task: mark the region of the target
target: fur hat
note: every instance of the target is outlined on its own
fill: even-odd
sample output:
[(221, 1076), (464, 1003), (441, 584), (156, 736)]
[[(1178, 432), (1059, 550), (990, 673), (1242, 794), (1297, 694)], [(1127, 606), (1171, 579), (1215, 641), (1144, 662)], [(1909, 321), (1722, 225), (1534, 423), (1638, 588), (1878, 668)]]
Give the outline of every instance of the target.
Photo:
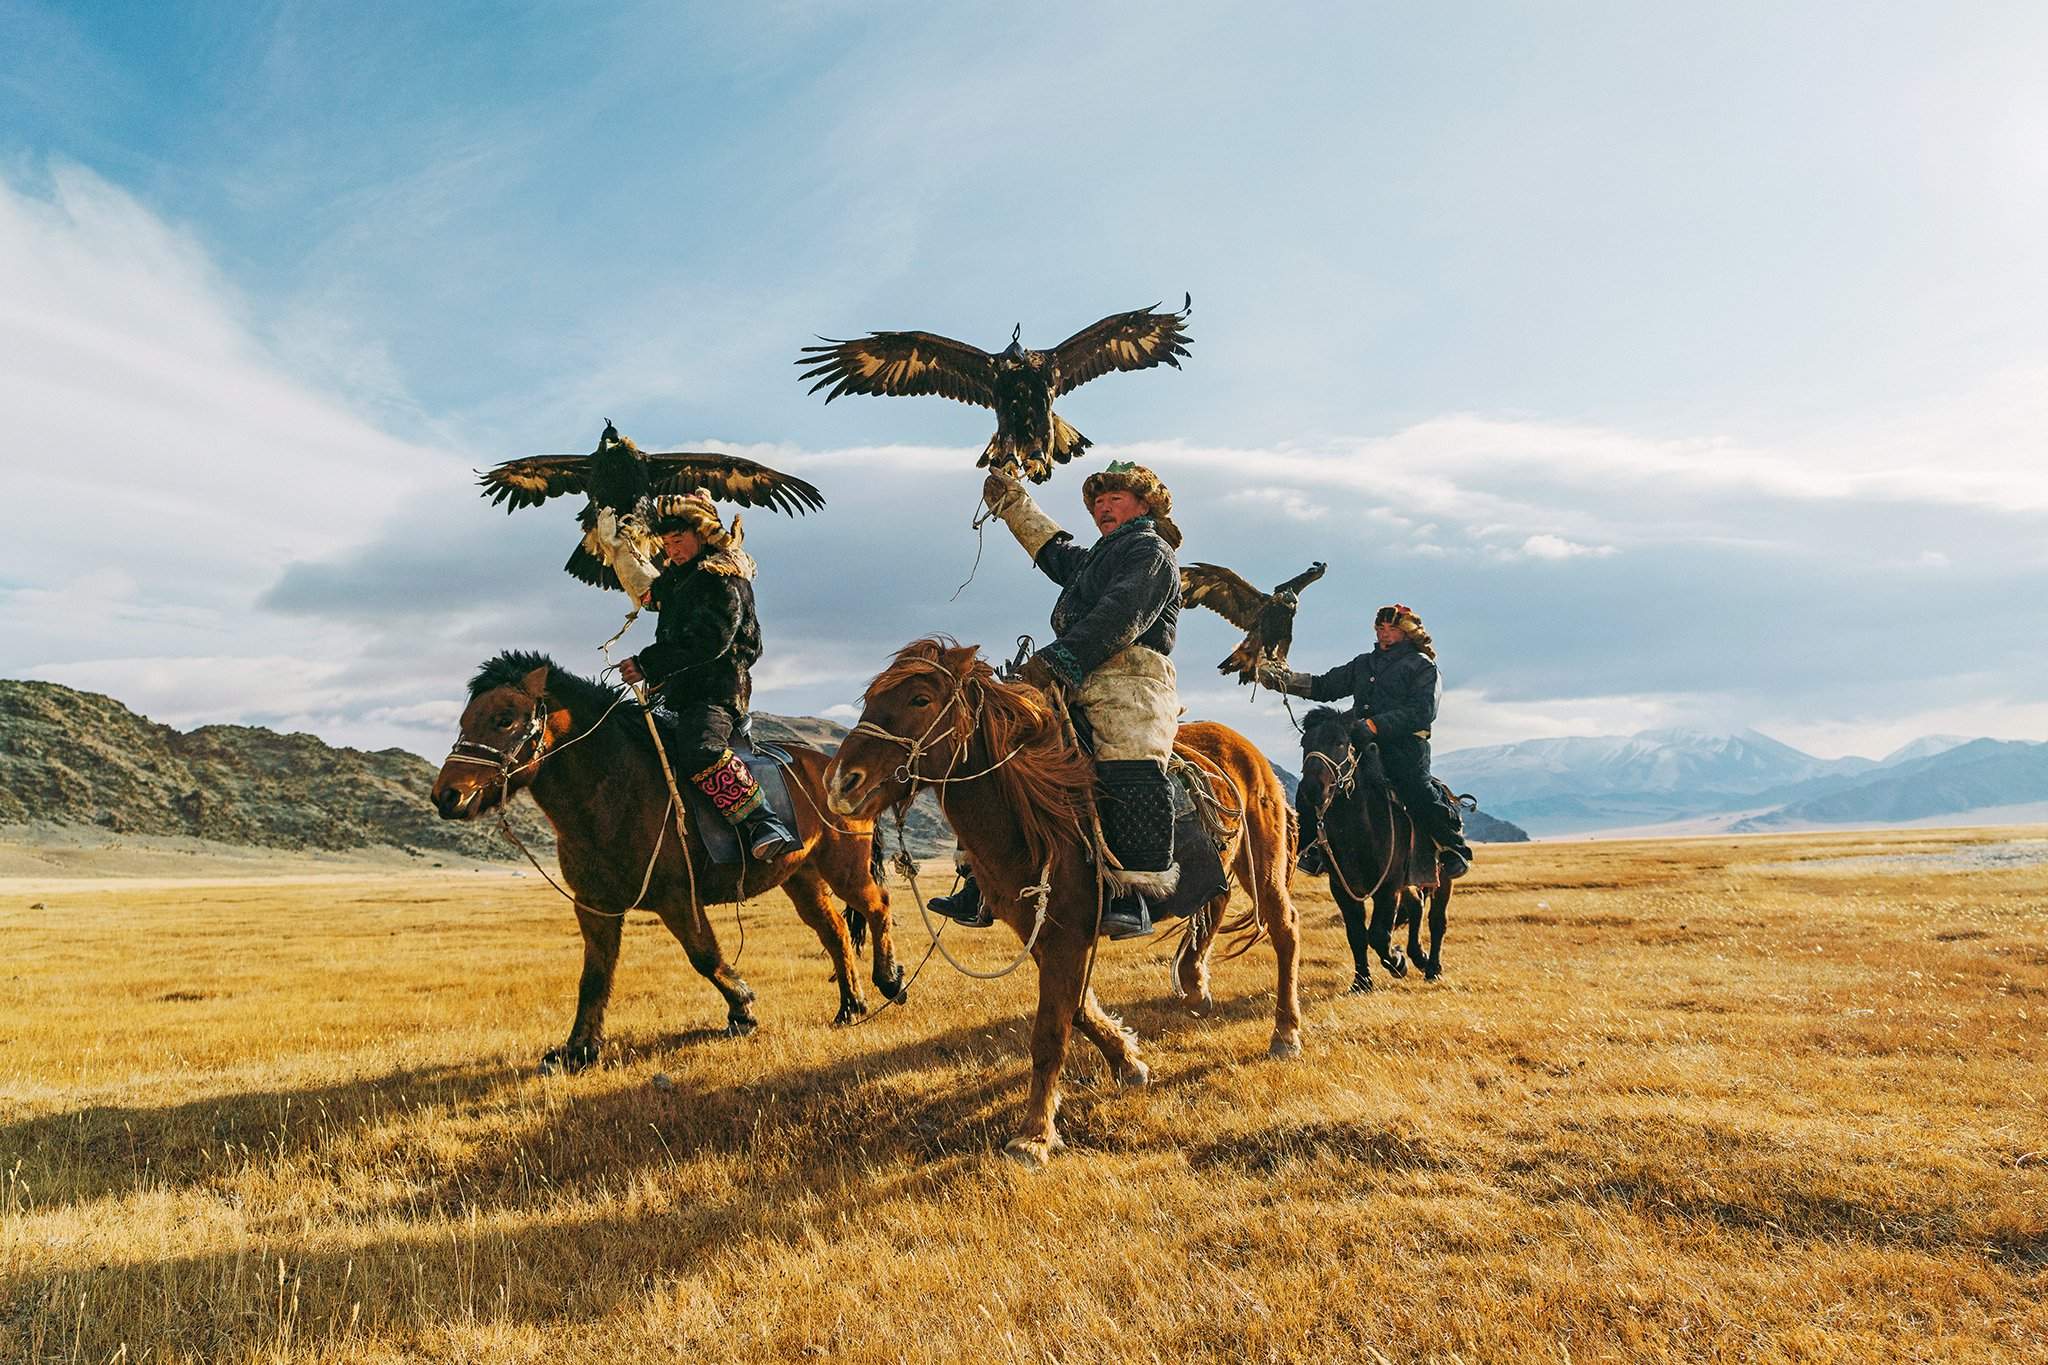
[(1432, 639), (1417, 614), (1405, 604), (1393, 604), (1379, 609), (1375, 616), (1375, 624), (1393, 624), (1401, 631), (1405, 639), (1428, 657), (1435, 659), (1436, 655)]
[(694, 531), (709, 549), (725, 548), (731, 539), (708, 492), (699, 488), (687, 494), (657, 495), (649, 499), (648, 524), (650, 532), (658, 536), (681, 531)]
[(1170, 517), (1172, 499), (1170, 491), (1154, 472), (1144, 466), (1124, 461), (1112, 461), (1105, 469), (1089, 476), (1082, 486), (1083, 501), (1092, 518), (1095, 499), (1104, 492), (1127, 491), (1147, 505), (1159, 535), (1176, 550), (1182, 542), (1182, 534)]

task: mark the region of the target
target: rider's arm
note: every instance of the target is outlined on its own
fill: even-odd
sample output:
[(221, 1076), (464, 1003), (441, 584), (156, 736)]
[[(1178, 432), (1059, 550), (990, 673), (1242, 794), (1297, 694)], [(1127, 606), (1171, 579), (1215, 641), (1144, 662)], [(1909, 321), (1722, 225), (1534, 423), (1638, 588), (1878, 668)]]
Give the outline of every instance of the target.
[(1042, 652), (1070, 686), (1078, 686), (1083, 678), (1148, 630), (1179, 592), (1178, 571), (1171, 551), (1153, 536), (1129, 538), (1111, 569), (1111, 588), (1083, 615)]
[(1359, 656), (1320, 675), (1281, 669), (1275, 670), (1272, 682), (1263, 673), (1260, 680), (1275, 690), (1321, 702), (1340, 700), (1354, 695)]
[(1085, 558), (1087, 551), (1073, 543), (1070, 534), (1061, 529), (1033, 500), (1020, 482), (1006, 474), (991, 474), (985, 485), (985, 497), (994, 513), (1002, 521), (1040, 570), (1064, 587)]

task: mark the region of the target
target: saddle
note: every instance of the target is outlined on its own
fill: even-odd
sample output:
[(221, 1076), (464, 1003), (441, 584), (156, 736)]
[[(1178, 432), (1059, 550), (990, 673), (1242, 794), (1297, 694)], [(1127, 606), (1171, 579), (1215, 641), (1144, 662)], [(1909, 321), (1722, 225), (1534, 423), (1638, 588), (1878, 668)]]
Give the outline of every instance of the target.
[[(768, 807), (791, 829), (803, 834), (807, 825), (800, 820), (786, 774), (794, 759), (784, 747), (754, 740), (750, 728), (742, 728), (733, 734), (730, 746), (761, 788)], [(741, 845), (735, 828), (683, 771), (675, 774), (689, 823), (704, 844), (714, 865), (738, 865), (742, 860)], [(679, 740), (666, 715), (656, 712), (663, 743), (670, 755), (678, 751)]]

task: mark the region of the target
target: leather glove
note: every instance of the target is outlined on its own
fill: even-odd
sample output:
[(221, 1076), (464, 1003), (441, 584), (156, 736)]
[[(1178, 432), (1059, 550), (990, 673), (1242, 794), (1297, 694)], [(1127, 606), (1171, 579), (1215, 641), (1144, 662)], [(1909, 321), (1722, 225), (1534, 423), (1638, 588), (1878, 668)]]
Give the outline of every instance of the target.
[(1294, 673), (1282, 664), (1272, 660), (1265, 660), (1258, 665), (1255, 676), (1257, 683), (1271, 690), (1284, 693), (1289, 692), (1293, 684)]
[(1062, 680), (1040, 652), (1027, 658), (1017, 671), (1018, 680), (1033, 685), (1050, 694), (1063, 685)]
[(999, 513), (1005, 504), (1013, 497), (1023, 492), (1022, 484), (1012, 475), (1002, 470), (992, 470), (985, 479), (982, 492), (984, 502), (991, 512)]

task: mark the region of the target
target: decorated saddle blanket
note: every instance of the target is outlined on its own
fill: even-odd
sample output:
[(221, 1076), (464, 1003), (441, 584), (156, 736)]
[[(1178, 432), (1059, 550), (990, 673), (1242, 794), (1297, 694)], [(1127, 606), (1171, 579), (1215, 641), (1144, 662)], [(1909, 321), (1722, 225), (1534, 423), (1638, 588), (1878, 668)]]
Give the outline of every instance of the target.
[[(762, 789), (765, 804), (791, 829), (802, 832), (810, 822), (800, 821), (787, 770), (794, 760), (783, 746), (753, 740), (747, 732), (734, 733), (730, 747)], [(742, 861), (741, 845), (735, 828), (706, 794), (690, 780), (690, 774), (677, 770), (675, 774), (689, 823), (703, 841), (715, 865), (736, 865)], [(676, 736), (664, 724), (663, 739), (671, 754), (680, 752)]]
[(1214, 836), (1198, 808), (1198, 800), (1214, 800), (1213, 779), (1201, 765), (1179, 757), (1169, 766), (1174, 818), (1173, 853), (1181, 874), (1173, 892), (1148, 906), (1155, 921), (1190, 916), (1228, 889), (1229, 883)]

